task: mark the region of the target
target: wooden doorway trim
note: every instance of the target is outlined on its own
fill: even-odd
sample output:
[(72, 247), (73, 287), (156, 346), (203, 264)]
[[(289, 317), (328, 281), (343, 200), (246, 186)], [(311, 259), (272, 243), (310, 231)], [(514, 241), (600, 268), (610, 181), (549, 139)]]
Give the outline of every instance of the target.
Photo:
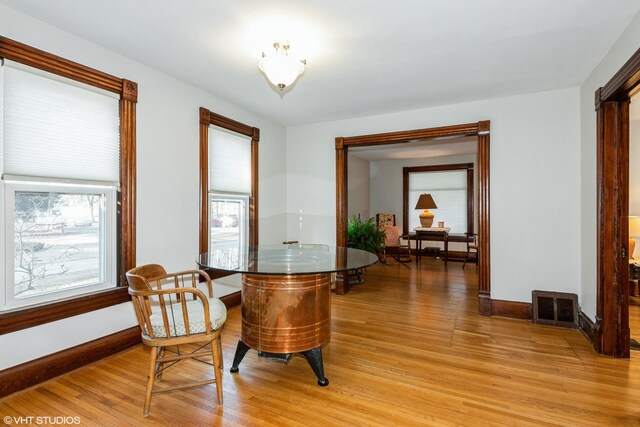
[[(477, 136), (478, 146), (478, 166), (479, 250), (479, 313), (486, 315), (491, 315), (490, 282), (490, 257), (489, 200), (489, 187), (490, 120), (472, 123), (432, 128), (377, 134), (343, 137), (335, 138), (336, 158), (336, 242), (338, 246), (347, 246), (348, 202), (347, 196), (348, 188), (348, 147), (355, 147), (406, 143), (413, 140), (430, 139), (445, 137), (454, 137)], [(346, 293), (349, 287), (348, 276), (342, 275), (338, 279), (336, 286), (336, 294)]]
[(629, 293), (628, 270), (629, 160), (629, 107), (630, 99), (640, 88), (640, 48), (623, 66), (604, 87), (599, 88), (595, 94), (595, 106), (597, 117), (597, 180), (598, 189), (597, 216), (597, 282), (596, 335), (594, 345), (598, 352), (615, 357), (630, 357), (629, 338), (628, 297)]

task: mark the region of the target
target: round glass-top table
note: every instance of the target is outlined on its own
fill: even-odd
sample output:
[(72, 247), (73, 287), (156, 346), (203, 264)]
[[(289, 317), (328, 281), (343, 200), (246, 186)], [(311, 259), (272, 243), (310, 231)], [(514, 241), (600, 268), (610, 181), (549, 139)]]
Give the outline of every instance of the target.
[(378, 257), (372, 253), (356, 249), (323, 245), (299, 244), (285, 244), (283, 245), (270, 245), (248, 246), (215, 249), (206, 253), (200, 254), (197, 261), (200, 266), (213, 269), (242, 273), (274, 275), (313, 274), (329, 273), (359, 269), (373, 264), (378, 261)]
[(287, 363), (295, 352), (305, 357), (318, 379), (318, 385), (327, 386), (329, 382), (324, 375), (321, 347), (329, 341), (331, 310), (330, 302), (333, 273), (359, 269), (373, 264), (378, 261), (378, 256), (365, 251), (349, 248), (310, 244), (286, 244), (222, 248), (198, 255), (197, 263), (202, 268), (242, 273), (242, 331), (230, 372), (238, 372), (238, 366), (249, 349), (256, 349), (260, 357), (277, 360)]

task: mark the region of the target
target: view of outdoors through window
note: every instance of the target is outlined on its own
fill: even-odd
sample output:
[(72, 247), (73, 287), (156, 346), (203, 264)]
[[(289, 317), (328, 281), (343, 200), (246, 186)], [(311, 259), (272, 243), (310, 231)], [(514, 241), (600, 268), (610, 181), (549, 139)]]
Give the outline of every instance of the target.
[(210, 198), (210, 220), (211, 242), (211, 249), (220, 248), (237, 247), (240, 243), (240, 222), (243, 211), (243, 200), (230, 199)]
[(29, 192), (15, 191), (14, 237), (15, 247), (14, 279), (15, 287), (14, 294), (16, 298), (25, 298), (37, 295), (101, 282), (103, 278), (100, 259), (101, 207), (104, 203), (104, 194), (65, 194), (45, 192)]

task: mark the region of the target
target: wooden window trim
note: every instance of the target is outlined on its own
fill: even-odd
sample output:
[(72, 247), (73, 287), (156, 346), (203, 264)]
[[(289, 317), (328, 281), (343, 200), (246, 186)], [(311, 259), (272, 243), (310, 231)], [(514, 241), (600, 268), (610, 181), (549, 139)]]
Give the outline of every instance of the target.
[(462, 170), (467, 170), (467, 234), (474, 234), (474, 187), (473, 183), (474, 167), (474, 163), (461, 163), (459, 164), (448, 164), (408, 167), (403, 167), (403, 234), (408, 234), (409, 213), (410, 209), (408, 204), (409, 200), (409, 173), (445, 171)]
[(199, 111), (200, 123), (200, 130), (199, 153), (200, 157), (199, 180), (199, 205), (200, 209), (199, 228), (199, 252), (204, 253), (208, 251), (208, 227), (208, 140), (209, 126), (214, 125), (230, 131), (238, 133), (251, 138), (251, 195), (249, 199), (249, 246), (258, 245), (258, 144), (260, 137), (260, 130), (221, 115), (212, 112), (202, 106)]
[(125, 272), (135, 266), (136, 232), (135, 228), (136, 206), (136, 107), (138, 92), (137, 83), (108, 74), (4, 37), (0, 36), (0, 58), (7, 59), (115, 93), (120, 96), (120, 190), (118, 194), (118, 286), (109, 290), (34, 307), (28, 307), (0, 314), (0, 334), (9, 333), (115, 305), (129, 300)]

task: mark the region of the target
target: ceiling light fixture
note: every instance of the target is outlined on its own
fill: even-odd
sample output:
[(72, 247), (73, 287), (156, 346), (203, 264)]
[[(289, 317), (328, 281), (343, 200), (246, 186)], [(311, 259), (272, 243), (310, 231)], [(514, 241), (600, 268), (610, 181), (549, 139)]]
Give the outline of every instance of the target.
[(298, 77), (305, 71), (306, 64), (306, 60), (296, 58), (289, 54), (289, 50), (290, 46), (288, 42), (275, 42), (273, 46), (275, 50), (275, 54), (269, 55), (262, 53), (262, 57), (259, 63), (259, 68), (266, 76), (271, 83), (279, 88), (281, 92), (288, 86), (295, 82)]

